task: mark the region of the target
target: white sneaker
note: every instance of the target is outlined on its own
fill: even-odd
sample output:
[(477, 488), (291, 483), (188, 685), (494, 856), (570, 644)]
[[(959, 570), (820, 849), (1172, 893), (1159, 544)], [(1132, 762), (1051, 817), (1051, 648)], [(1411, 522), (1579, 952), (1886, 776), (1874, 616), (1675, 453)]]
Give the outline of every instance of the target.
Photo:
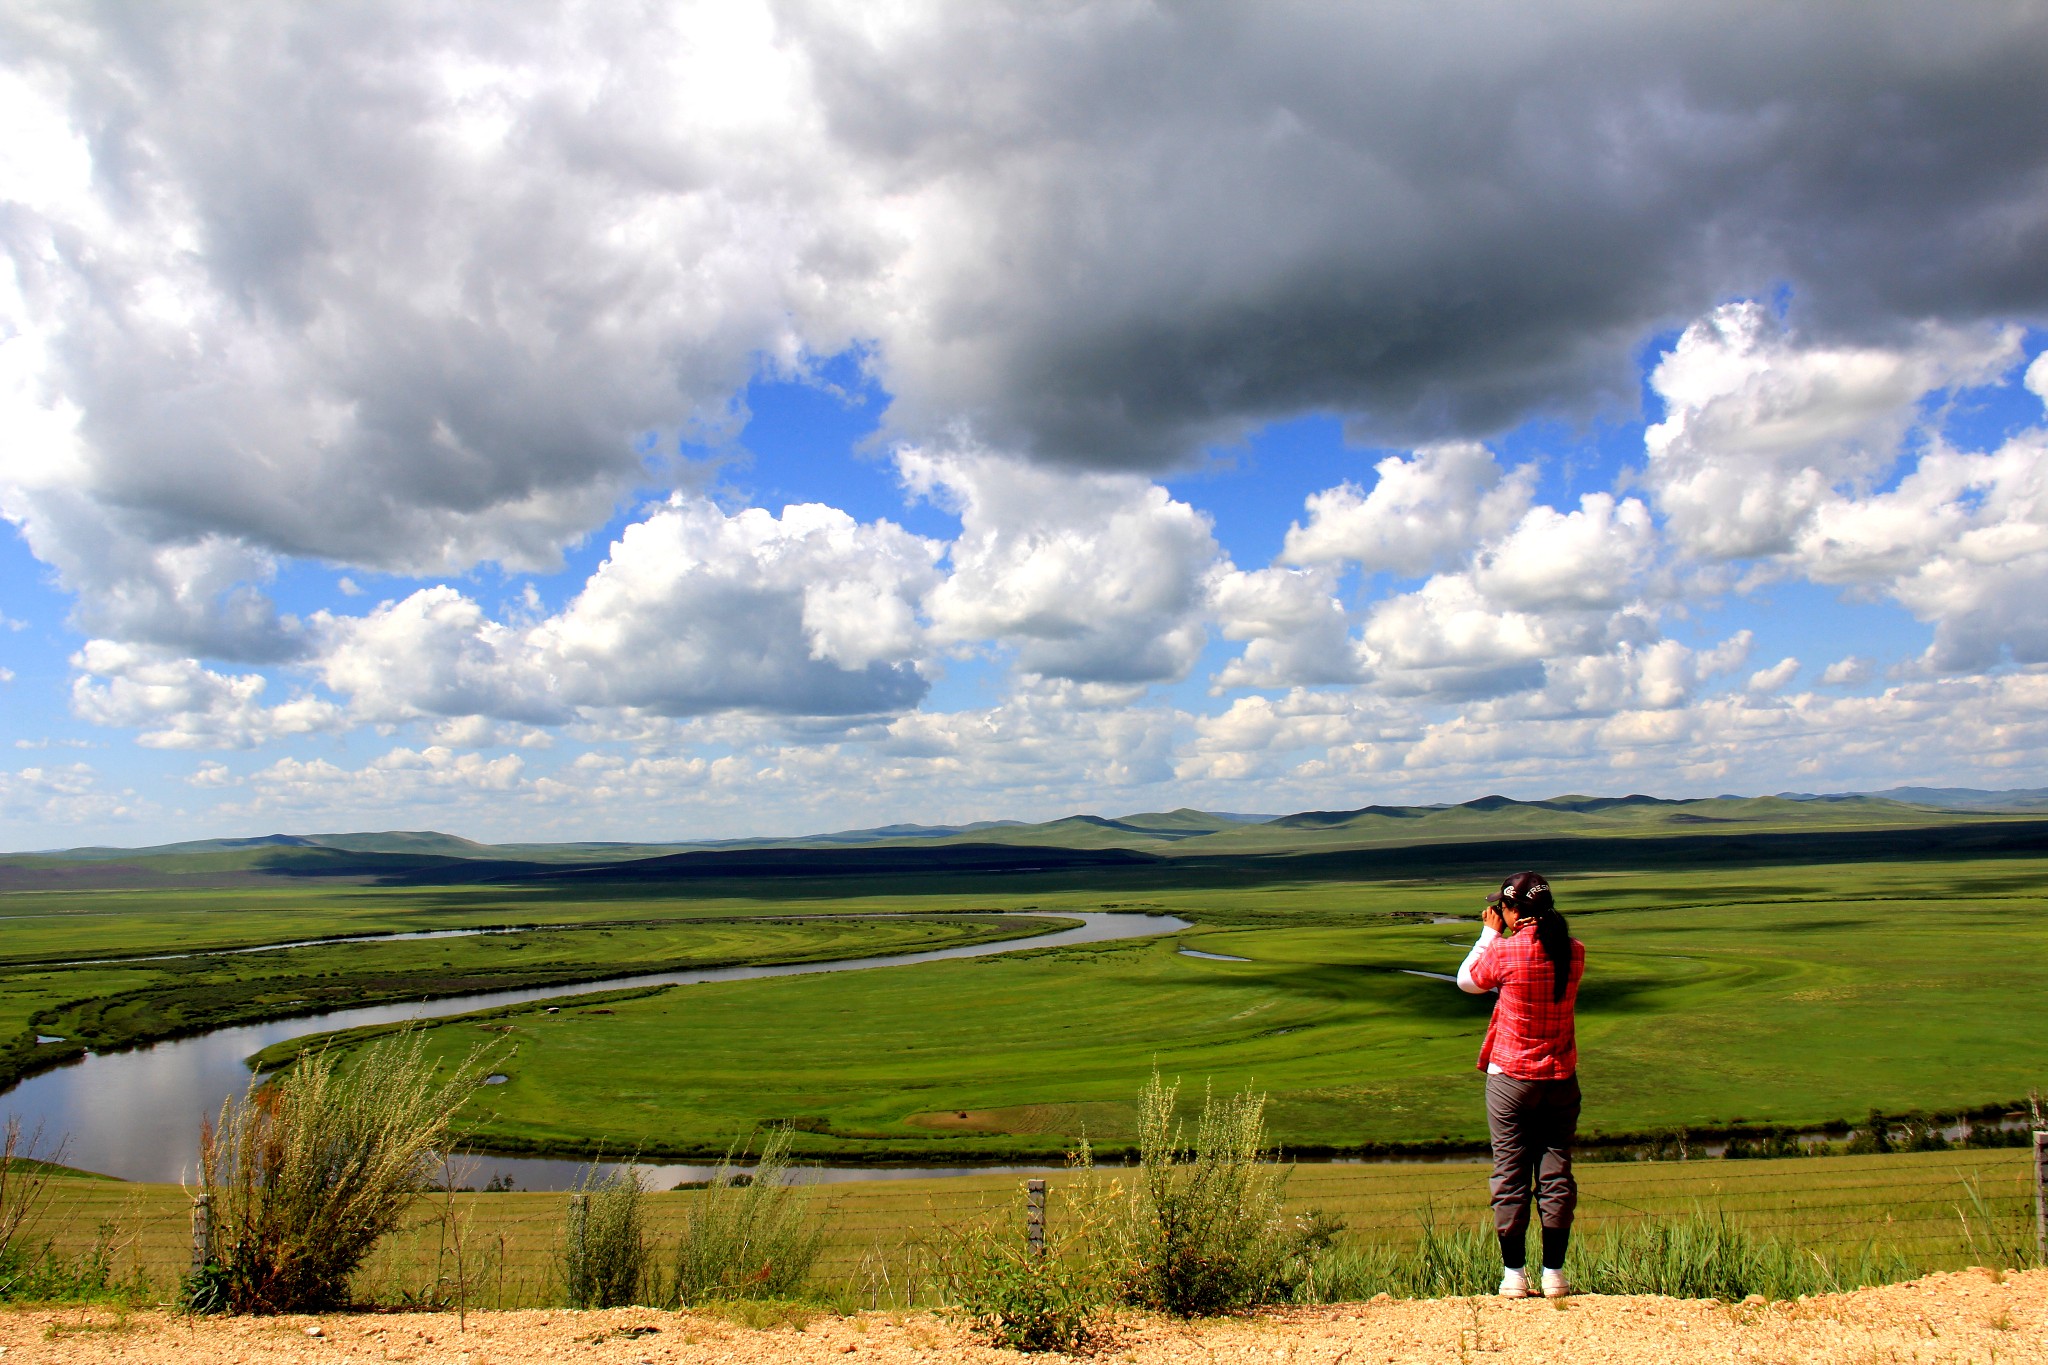
[(1525, 1270), (1519, 1268), (1505, 1269), (1498, 1295), (1503, 1298), (1517, 1299), (1529, 1297), (1531, 1293)]
[(1573, 1291), (1562, 1270), (1543, 1268), (1541, 1275), (1542, 1295), (1549, 1299), (1559, 1299), (1569, 1296)]

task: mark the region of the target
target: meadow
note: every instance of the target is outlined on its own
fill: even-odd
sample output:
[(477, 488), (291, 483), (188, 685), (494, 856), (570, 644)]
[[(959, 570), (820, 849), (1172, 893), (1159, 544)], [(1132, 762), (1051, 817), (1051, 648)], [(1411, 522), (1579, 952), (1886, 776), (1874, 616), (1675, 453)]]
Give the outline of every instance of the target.
[[(1130, 1137), (1130, 1097), (1151, 1068), (1191, 1085), (1267, 1092), (1271, 1136), (1291, 1151), (1331, 1153), (1484, 1140), (1475, 1055), (1489, 1006), (1424, 973), (1453, 973), (1476, 926), (1434, 921), (1476, 909), (1467, 884), (1324, 884), (1250, 892), (1159, 894), (1133, 901), (1038, 897), (1043, 908), (1165, 909), (1197, 923), (1179, 936), (838, 975), (672, 988), (592, 1010), (522, 1006), (438, 1024), (434, 1044), (447, 1057), (467, 1051), (485, 1027), (505, 1042), (508, 1083), (479, 1098), (466, 1118), (470, 1138), (489, 1150), (713, 1156), (761, 1122), (793, 1122), (805, 1157), (933, 1163), (1004, 1157), (1055, 1158), (1084, 1135), (1112, 1149)], [(2033, 902), (2048, 864), (2020, 860), (1556, 877), (1559, 897), (1593, 963), (1579, 1010), (1587, 1137), (1621, 1139), (1683, 1128), (1804, 1128), (1861, 1123), (1868, 1112), (1947, 1114), (2011, 1104), (2040, 1083), (2048, 1065), (2015, 1025), (2048, 1001), (2048, 931)], [(1246, 961), (1190, 957), (1180, 947)]]
[[(830, 976), (698, 985), (551, 1015), (535, 1006), (439, 1026), (436, 1045), (451, 1056), (491, 1030), (507, 1049), (507, 1076), (464, 1117), (471, 1140), (499, 1151), (712, 1156), (764, 1121), (793, 1122), (804, 1157), (937, 1163), (1007, 1157), (1055, 1158), (1084, 1134), (1112, 1148), (1129, 1138), (1129, 1098), (1152, 1065), (1191, 1084), (1267, 1091), (1273, 1136), (1292, 1151), (1349, 1152), (1481, 1140), (1474, 1054), (1487, 1006), (1426, 975), (1455, 970), (1486, 886), (1463, 877), (1281, 881), (1123, 890), (1129, 871), (996, 878), (968, 873), (706, 887), (552, 882), (427, 887), (339, 884), (5, 892), (0, 975), (0, 1068), (49, 1065), (84, 1047), (116, 1047), (221, 1024), (350, 1004), (699, 966), (860, 956), (1037, 932), (1045, 922), (1001, 919), (1003, 911), (1169, 911), (1196, 924), (1177, 937)], [(2017, 1101), (2048, 1071), (2012, 1023), (2048, 1000), (2048, 933), (2032, 905), (2048, 859), (2006, 856), (1825, 864), (1586, 870), (1556, 876), (1561, 902), (1593, 957), (1581, 1011), (1587, 1134), (1618, 1139), (1672, 1129), (1855, 1124), (1869, 1112), (1950, 1113)], [(328, 943), (230, 957), (219, 950), (300, 939), (505, 926), (550, 926), (518, 935)], [(1246, 962), (1184, 956), (1181, 946)]]
[[(91, 1049), (121, 1048), (226, 1025), (369, 1003), (602, 979), (628, 973), (820, 960), (947, 947), (1045, 932), (1046, 921), (999, 917), (792, 918), (787, 905), (679, 904), (654, 898), (529, 896), (488, 891), (427, 892), (347, 886), (323, 888), (18, 892), (4, 897), (8, 918), (0, 960), (0, 1086)], [(526, 925), (526, 932), (359, 942), (313, 942), (261, 952), (234, 952), (259, 945), (360, 935), (438, 932)]]

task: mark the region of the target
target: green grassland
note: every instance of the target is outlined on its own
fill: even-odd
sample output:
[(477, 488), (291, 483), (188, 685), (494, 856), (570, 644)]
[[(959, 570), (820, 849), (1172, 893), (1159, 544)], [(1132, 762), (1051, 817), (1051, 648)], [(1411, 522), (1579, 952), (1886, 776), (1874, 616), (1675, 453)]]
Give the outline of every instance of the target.
[[(1821, 1253), (1898, 1252), (1926, 1270), (1989, 1263), (1988, 1237), (2020, 1238), (2032, 1211), (2027, 1154), (2015, 1151), (1967, 1151), (1781, 1161), (1632, 1162), (1581, 1166), (1581, 1237), (1630, 1219), (1708, 1210)], [(813, 1284), (858, 1306), (899, 1306), (921, 1286), (919, 1250), (941, 1229), (1020, 1202), (1019, 1176), (989, 1175), (941, 1180), (880, 1181), (824, 1186), (815, 1195), (829, 1235)], [(1290, 1178), (1290, 1203), (1297, 1209), (1317, 1208), (1344, 1220), (1353, 1245), (1411, 1247), (1428, 1217), (1442, 1230), (1480, 1225), (1486, 1200), (1485, 1168), (1471, 1163), (1388, 1165), (1301, 1165)], [(77, 1257), (99, 1239), (111, 1249), (116, 1280), (141, 1279), (165, 1296), (188, 1265), (190, 1198), (175, 1186), (64, 1179), (54, 1182), (49, 1217), (26, 1231), (31, 1245), (48, 1239), (58, 1257)], [(456, 1194), (448, 1210), (466, 1229), (473, 1307), (517, 1307), (560, 1303), (558, 1262), (567, 1214), (563, 1193)], [(452, 1267), (438, 1197), (419, 1206), (411, 1229), (386, 1240), (355, 1282), (364, 1301), (393, 1304), (448, 1294)], [(663, 1192), (647, 1198), (648, 1229), (665, 1263), (693, 1194)], [(1980, 1204), (1996, 1226), (1982, 1227)]]
[[(1886, 1111), (1951, 1111), (2013, 1100), (2044, 1077), (2012, 1029), (2048, 1003), (2048, 953), (2032, 905), (2048, 863), (2048, 821), (1925, 810), (1888, 801), (1565, 799), (1307, 813), (1255, 825), (1190, 811), (976, 830), (922, 841), (856, 831), (845, 848), (798, 841), (634, 858), (646, 848), (588, 844), (527, 851), (405, 832), (0, 858), (0, 1083), (71, 1054), (325, 1007), (705, 966), (869, 955), (1035, 932), (1044, 924), (953, 917), (1029, 909), (1170, 911), (1196, 924), (1181, 937), (854, 974), (698, 986), (550, 1016), (530, 1011), (487, 1022), (518, 1051), (467, 1121), (478, 1139), (505, 1150), (711, 1153), (764, 1119), (796, 1122), (804, 1152), (853, 1160), (947, 1161), (1060, 1151), (1081, 1133), (1124, 1141), (1130, 1095), (1155, 1062), (1167, 1075), (1269, 1091), (1276, 1137), (1296, 1149), (1355, 1150), (1480, 1138), (1472, 1057), (1487, 1007), (1420, 973), (1454, 968), (1489, 880), (1512, 866), (1544, 866), (1594, 956), (1581, 1011), (1589, 1133), (1613, 1136), (1677, 1127), (1820, 1123)], [(308, 946), (230, 957), (229, 948), (333, 936), (512, 925), (545, 927), (515, 936)], [(473, 1020), (438, 1030), (449, 1053), (478, 1036)], [(1249, 960), (1223, 963), (1178, 955), (1181, 944)], [(807, 921), (802, 915), (913, 916)]]
[[(1484, 1137), (1475, 1056), (1488, 1005), (1420, 972), (1454, 971), (1494, 877), (1521, 865), (1544, 867), (1590, 956), (1579, 1021), (1587, 1135), (1617, 1139), (1683, 1127), (1810, 1127), (1886, 1113), (1944, 1114), (2008, 1104), (2048, 1079), (2028, 1031), (2048, 1006), (2048, 933), (2035, 890), (2048, 876), (2048, 822), (1933, 813), (1887, 802), (1557, 800), (1307, 814), (1256, 826), (1190, 812), (976, 830), (939, 837), (693, 851), (596, 845), (509, 849), (408, 833), (0, 860), (0, 1041), (0, 1082), (70, 1052), (328, 1007), (703, 966), (866, 956), (1044, 931), (1005, 912), (1119, 910), (1179, 914), (1195, 927), (1167, 937), (869, 971), (667, 988), (463, 1016), (430, 1031), (444, 1059), (491, 1040), (508, 1081), (480, 1093), (462, 1119), (469, 1140), (490, 1151), (712, 1157), (763, 1122), (791, 1121), (804, 1158), (941, 1164), (1059, 1156), (1083, 1134), (1111, 1151), (1130, 1139), (1133, 1096), (1153, 1067), (1188, 1086), (1267, 1092), (1270, 1136), (1295, 1153), (1474, 1144)], [(1584, 1222), (1719, 1209), (1817, 1250), (1893, 1245), (1929, 1267), (1971, 1263), (1972, 1189), (2015, 1227), (2025, 1201), (2021, 1153), (1976, 1151), (1785, 1161), (1585, 1164)], [(829, 1187), (833, 1242), (820, 1279), (890, 1301), (932, 1227), (1016, 1196), (1013, 1176)], [(1297, 1203), (1337, 1212), (1363, 1242), (1411, 1243), (1424, 1216), (1461, 1228), (1477, 1221), (1485, 1184), (1472, 1164), (1303, 1165), (1291, 1186)], [(186, 1202), (171, 1188), (64, 1180), (50, 1232), (61, 1250), (84, 1248), (102, 1224), (122, 1255), (167, 1285), (184, 1257)], [(462, 1195), (497, 1303), (550, 1302), (562, 1195)], [(425, 1223), (382, 1248), (361, 1289), (388, 1302), (432, 1285), (437, 1229)], [(530, 925), (521, 935), (311, 945), (236, 956), (225, 950), (306, 938)], [(655, 1196), (653, 1226), (670, 1236), (691, 1195)]]
[[(1293, 1150), (1345, 1150), (1484, 1137), (1474, 1059), (1488, 1004), (1409, 971), (1452, 972), (1474, 926), (1429, 923), (1431, 916), (1475, 909), (1468, 885), (1337, 884), (1206, 899), (1192, 893), (1096, 904), (1176, 910), (1199, 924), (1176, 938), (1060, 949), (850, 974), (682, 987), (607, 1006), (609, 1011), (509, 1009), (483, 1021), (512, 1044), (505, 1083), (480, 1099), (467, 1119), (473, 1138), (491, 1149), (710, 1155), (761, 1121), (793, 1120), (803, 1153), (840, 1159), (939, 1161), (1060, 1152), (1083, 1133), (1114, 1144), (1130, 1136), (1129, 1099), (1152, 1066), (1191, 1083), (1268, 1092), (1273, 1136)], [(1587, 1135), (1641, 1134), (1680, 1126), (1815, 1125), (1886, 1112), (1948, 1112), (2008, 1102), (2042, 1081), (2043, 1063), (2014, 1030), (2048, 1003), (2048, 934), (2034, 894), (2048, 869), (2041, 861), (1995, 861), (1554, 878), (1591, 961), (1579, 1011)], [(440, 1025), (435, 1046), (452, 1057), (478, 1037), (478, 1019)], [(1222, 963), (1178, 954), (1181, 945), (1251, 960)]]

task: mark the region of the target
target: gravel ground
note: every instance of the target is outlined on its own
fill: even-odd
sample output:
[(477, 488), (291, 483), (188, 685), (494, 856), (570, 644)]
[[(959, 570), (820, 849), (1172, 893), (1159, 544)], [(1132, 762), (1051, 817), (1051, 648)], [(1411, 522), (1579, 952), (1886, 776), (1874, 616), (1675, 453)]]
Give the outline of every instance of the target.
[[(2004, 1275), (1966, 1271), (1895, 1286), (1786, 1304), (1722, 1304), (1657, 1298), (1583, 1296), (1563, 1303), (1461, 1299), (1420, 1302), (1390, 1300), (1187, 1324), (1155, 1319), (1128, 1319), (1096, 1356), (1102, 1361), (1368, 1365), (1499, 1360), (1516, 1365), (1723, 1362), (1763, 1365), (1886, 1365), (1909, 1362), (2048, 1363), (2048, 1270)], [(16, 1362), (144, 1362), (154, 1365), (407, 1361), (427, 1365), (493, 1365), (566, 1360), (602, 1365), (658, 1362), (750, 1363), (963, 1360), (1016, 1361), (1023, 1357), (981, 1346), (951, 1324), (920, 1314), (869, 1313), (850, 1318), (819, 1316), (800, 1328), (753, 1331), (713, 1317), (636, 1310), (473, 1313), (463, 1331), (452, 1314), (395, 1314), (191, 1321), (159, 1313), (24, 1310), (0, 1313), (0, 1360)]]

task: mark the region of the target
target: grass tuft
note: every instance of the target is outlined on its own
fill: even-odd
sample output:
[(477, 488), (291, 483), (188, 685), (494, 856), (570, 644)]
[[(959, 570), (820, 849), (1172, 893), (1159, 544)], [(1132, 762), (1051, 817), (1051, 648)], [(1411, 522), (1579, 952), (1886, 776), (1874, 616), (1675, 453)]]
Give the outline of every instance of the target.
[[(1831, 1256), (1800, 1249), (1785, 1239), (1749, 1229), (1723, 1215), (1698, 1211), (1682, 1217), (1641, 1219), (1609, 1226), (1575, 1241), (1568, 1265), (1574, 1286), (1582, 1293), (1660, 1295), (1736, 1302), (1755, 1294), (1767, 1299), (1789, 1299), (1914, 1278), (1924, 1270), (1901, 1254), (1868, 1246), (1854, 1253)], [(1302, 1298), (1321, 1302), (1358, 1301), (1383, 1293), (1399, 1299), (1485, 1295), (1494, 1293), (1501, 1273), (1497, 1241), (1489, 1226), (1441, 1231), (1425, 1210), (1420, 1239), (1412, 1249), (1343, 1246), (1320, 1258)]]

